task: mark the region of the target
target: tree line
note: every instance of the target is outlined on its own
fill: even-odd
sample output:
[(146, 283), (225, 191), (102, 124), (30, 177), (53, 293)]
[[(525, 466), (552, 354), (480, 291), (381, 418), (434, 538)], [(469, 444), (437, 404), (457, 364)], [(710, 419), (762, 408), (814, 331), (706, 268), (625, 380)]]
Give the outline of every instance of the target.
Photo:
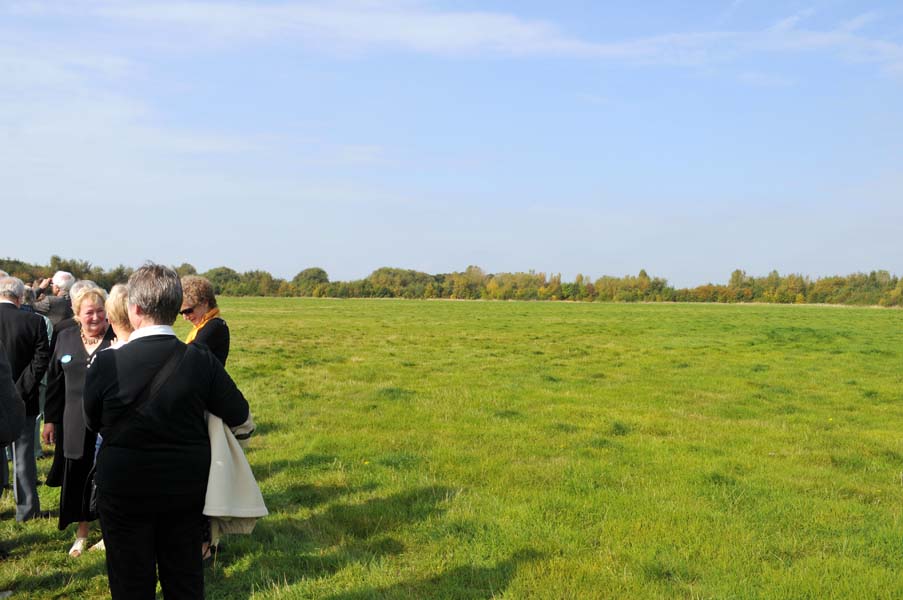
[[(212, 282), (217, 294), (229, 296), (269, 296), (294, 297), (519, 300), (630, 302), (671, 302), (825, 304), (903, 306), (903, 280), (885, 270), (813, 279), (799, 274), (780, 275), (776, 270), (763, 277), (751, 276), (739, 269), (734, 271), (726, 284), (706, 284), (691, 288), (674, 288), (663, 278), (649, 276), (644, 269), (635, 276), (605, 276), (595, 279), (579, 274), (571, 281), (563, 281), (560, 275), (530, 271), (513, 273), (487, 273), (477, 266), (469, 266), (464, 271), (434, 275), (414, 270), (386, 267), (375, 270), (366, 278), (349, 281), (330, 281), (326, 271), (317, 267), (306, 268), (290, 280), (274, 277), (266, 271), (254, 270), (240, 273), (224, 265), (199, 274), (192, 264), (184, 263), (173, 267), (180, 275), (200, 274)], [(51, 256), (49, 265), (36, 265), (13, 259), (0, 259), (0, 269), (27, 282), (50, 276), (57, 270), (69, 271), (79, 279), (90, 279), (107, 289), (128, 279), (134, 269), (121, 265), (108, 270), (85, 261)]]

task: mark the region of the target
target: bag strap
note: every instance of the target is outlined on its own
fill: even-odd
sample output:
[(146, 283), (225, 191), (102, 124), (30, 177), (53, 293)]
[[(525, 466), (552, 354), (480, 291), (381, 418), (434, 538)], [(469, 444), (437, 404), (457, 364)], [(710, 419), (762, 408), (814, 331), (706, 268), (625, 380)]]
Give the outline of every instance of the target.
[(140, 407), (157, 396), (162, 386), (171, 376), (173, 372), (187, 351), (187, 345), (181, 344), (179, 348), (171, 354), (167, 361), (143, 390), (141, 395), (128, 406), (128, 411), (115, 422), (103, 436), (102, 445), (106, 445), (107, 441), (120, 433), (123, 427), (138, 411)]

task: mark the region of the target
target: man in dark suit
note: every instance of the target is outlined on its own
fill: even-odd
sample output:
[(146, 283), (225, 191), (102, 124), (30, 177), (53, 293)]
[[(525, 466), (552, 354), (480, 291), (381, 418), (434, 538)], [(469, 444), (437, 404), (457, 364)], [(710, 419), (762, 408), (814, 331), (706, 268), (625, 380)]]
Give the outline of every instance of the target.
[(35, 312), (47, 316), (51, 321), (55, 331), (61, 322), (72, 317), (73, 313), (69, 293), (72, 286), (76, 281), (75, 277), (70, 273), (58, 270), (51, 279), (46, 279), (35, 286), (35, 293), (38, 297), (33, 305)]
[(86, 426), (103, 434), (103, 442), (96, 464), (98, 507), (105, 540), (108, 577), (113, 599), (155, 598), (157, 570), (165, 598), (203, 598), (202, 515), (210, 466), (210, 442), (204, 415), (205, 410), (222, 418), (232, 428), (249, 419), (248, 404), (217, 358), (206, 347), (182, 344), (171, 327), (181, 309), (182, 291), (178, 274), (166, 267), (150, 264), (139, 268), (129, 279), (129, 318), (135, 330), (123, 347), (98, 353), (88, 370), (84, 395), (84, 409)]
[(0, 437), (0, 443), (11, 443), (16, 437), (18, 431), (22, 428), (24, 413), (24, 405), (16, 389), (12, 375), (12, 371), (4, 348), (0, 344)]
[[(15, 472), (14, 483), (14, 492), (16, 503), (16, 520), (22, 522), (33, 518), (41, 512), (37, 489), (37, 477), (34, 428), (39, 409), (40, 382), (47, 369), (50, 355), (46, 327), (43, 319), (35, 314), (19, 310), (24, 294), (24, 284), (17, 278), (7, 277), (0, 279), (0, 342), (6, 351), (18, 392), (25, 403), (26, 419), (22, 432), (12, 445)], [(4, 471), (7, 461), (2, 460)]]
[[(24, 406), (15, 386), (10, 366), (4, 348), (0, 344), (0, 430), (3, 436), (2, 441), (4, 442), (14, 439), (14, 432), (22, 428), (24, 412)], [(9, 548), (0, 547), (0, 560), (8, 558)], [(0, 598), (2, 594), (8, 592), (0, 592)], [(5, 456), (3, 460), (5, 464)]]

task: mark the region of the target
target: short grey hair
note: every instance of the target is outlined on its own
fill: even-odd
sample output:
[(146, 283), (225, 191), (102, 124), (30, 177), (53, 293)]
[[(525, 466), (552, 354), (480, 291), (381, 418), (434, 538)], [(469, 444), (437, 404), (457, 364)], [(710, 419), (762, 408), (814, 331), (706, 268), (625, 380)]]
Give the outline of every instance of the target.
[(74, 312), (77, 312), (75, 308), (75, 299), (81, 292), (89, 288), (99, 287), (93, 280), (79, 280), (72, 285), (69, 291), (70, 301)]
[(4, 278), (9, 276), (9, 275), (6, 271), (0, 270), (0, 278)]
[(167, 325), (174, 323), (179, 314), (182, 302), (182, 289), (180, 279), (177, 273), (172, 269), (158, 264), (148, 263), (134, 271), (128, 281), (128, 303), (140, 308), (154, 324)]
[(52, 283), (61, 289), (65, 293), (69, 293), (76, 281), (75, 277), (71, 273), (63, 271), (57, 271), (52, 278)]
[(0, 297), (9, 300), (20, 303), (24, 300), (25, 290), (24, 282), (17, 278), (8, 276), (0, 278)]

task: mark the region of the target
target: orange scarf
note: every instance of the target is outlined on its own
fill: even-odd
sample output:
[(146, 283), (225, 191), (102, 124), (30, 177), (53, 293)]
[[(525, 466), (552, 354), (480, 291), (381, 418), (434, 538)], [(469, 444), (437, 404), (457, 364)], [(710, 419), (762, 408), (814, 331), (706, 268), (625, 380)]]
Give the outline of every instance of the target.
[(190, 331), (185, 341), (186, 345), (192, 343), (201, 329), (211, 320), (220, 314), (219, 308), (213, 308), (205, 314), (200, 323), (194, 327), (192, 331)]

